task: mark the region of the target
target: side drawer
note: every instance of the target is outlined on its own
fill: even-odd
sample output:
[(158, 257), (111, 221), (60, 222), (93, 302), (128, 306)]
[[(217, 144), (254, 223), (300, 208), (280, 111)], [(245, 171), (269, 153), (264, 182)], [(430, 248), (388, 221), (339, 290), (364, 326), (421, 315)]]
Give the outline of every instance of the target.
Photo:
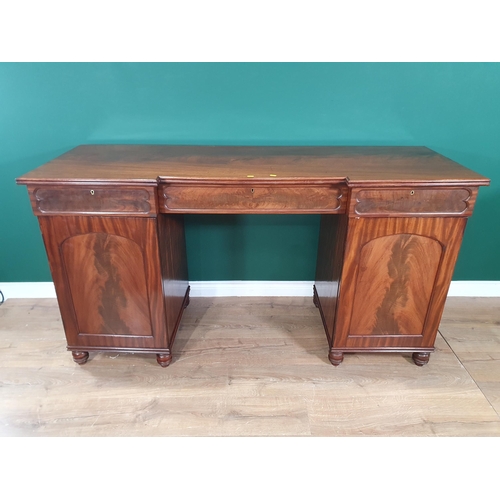
[(28, 188), (29, 193), (34, 213), (38, 216), (49, 215), (96, 215), (153, 216), (157, 213), (155, 187), (123, 187), (93, 186), (89, 185), (76, 187), (60, 186), (38, 186)]
[(159, 212), (209, 213), (345, 213), (346, 207), (346, 195), (347, 189), (342, 185), (324, 185), (320, 186), (312, 185), (303, 186), (299, 185), (279, 186), (255, 184), (234, 186), (222, 185), (209, 185), (197, 186), (174, 184), (160, 185), (159, 192)]
[(380, 217), (385, 215), (390, 216), (471, 216), (477, 193), (477, 188), (451, 187), (434, 188), (420, 187), (406, 187), (408, 188), (353, 189), (351, 196), (349, 216), (373, 216)]

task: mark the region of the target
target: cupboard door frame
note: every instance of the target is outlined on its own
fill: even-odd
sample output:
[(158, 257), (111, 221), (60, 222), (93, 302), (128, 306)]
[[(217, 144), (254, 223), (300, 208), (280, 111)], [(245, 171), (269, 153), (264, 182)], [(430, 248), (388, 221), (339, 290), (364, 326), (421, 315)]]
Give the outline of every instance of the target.
[[(156, 351), (169, 348), (165, 316), (157, 224), (156, 218), (134, 217), (48, 216), (38, 218), (48, 257), (69, 349), (102, 350)], [(93, 234), (102, 234), (126, 239), (137, 245), (142, 256), (142, 266), (134, 260), (130, 260), (130, 272), (144, 270), (144, 275), (150, 323), (150, 335), (114, 333), (92, 333), (80, 331), (77, 318), (79, 314), (92, 314), (99, 317), (99, 308), (92, 307), (87, 311), (75, 311), (75, 304), (90, 304), (83, 296), (74, 301), (73, 294), (84, 293), (71, 287), (68, 272), (77, 272), (68, 269), (65, 261), (63, 245), (73, 237)], [(98, 264), (87, 266), (88, 273), (86, 279), (90, 281), (107, 277), (117, 270), (112, 264), (103, 268)], [(118, 290), (130, 299), (134, 292), (129, 285), (128, 289)], [(105, 296), (112, 301), (117, 300), (115, 291)], [(123, 286), (124, 282), (119, 275), (114, 286)], [(85, 277), (86, 267), (78, 269), (78, 275)], [(107, 306), (101, 304), (103, 312)], [(100, 317), (93, 320), (99, 321)]]
[[(454, 268), (459, 251), (467, 219), (458, 217), (440, 218), (374, 217), (370, 218), (349, 218), (343, 266), (339, 289), (338, 304), (331, 349), (338, 351), (385, 351), (389, 350), (410, 351), (422, 350), (430, 352), (433, 348)], [(353, 331), (353, 316), (356, 300), (364, 287), (358, 283), (363, 248), (379, 238), (394, 237), (394, 243), (398, 240), (397, 235), (418, 236), (436, 241), (443, 247), (436, 272), (430, 272), (428, 276), (412, 276), (413, 280), (419, 280), (431, 289), (423, 324), (422, 332), (412, 334), (397, 332), (361, 334)], [(413, 286), (411, 281), (407, 287), (402, 286), (396, 287), (395, 294), (396, 300)], [(387, 284), (389, 270), (383, 266), (379, 269), (380, 282)], [(385, 288), (379, 290), (380, 297), (371, 297), (375, 303), (381, 303), (383, 296), (389, 292)], [(365, 324), (373, 319), (364, 317)], [(392, 313), (385, 311), (386, 316)], [(365, 314), (370, 313), (369, 307)], [(402, 263), (392, 263), (397, 266)]]

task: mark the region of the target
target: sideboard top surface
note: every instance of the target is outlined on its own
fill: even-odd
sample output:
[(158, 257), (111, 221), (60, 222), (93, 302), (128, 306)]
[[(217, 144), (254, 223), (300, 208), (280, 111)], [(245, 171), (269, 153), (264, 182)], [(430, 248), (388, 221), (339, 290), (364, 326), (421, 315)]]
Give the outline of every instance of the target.
[(351, 185), (379, 184), (388, 185), (409, 184), (413, 183), (435, 185), (447, 184), (488, 185), (489, 179), (425, 147), (383, 146), (376, 147), (314, 146), (289, 147), (285, 146), (181, 146), (159, 145), (83, 145), (75, 148), (17, 179), (18, 184), (128, 183), (133, 184), (182, 183), (218, 183), (265, 182), (306, 183), (345, 182)]

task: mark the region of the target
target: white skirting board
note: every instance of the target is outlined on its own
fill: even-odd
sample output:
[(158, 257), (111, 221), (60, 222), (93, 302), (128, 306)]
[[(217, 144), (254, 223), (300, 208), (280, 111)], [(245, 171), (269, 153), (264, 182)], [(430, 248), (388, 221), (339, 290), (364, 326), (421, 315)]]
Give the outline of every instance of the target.
[[(190, 283), (191, 288), (190, 297), (253, 296), (312, 296), (313, 281), (194, 281)], [(10, 298), (56, 298), (53, 282), (0, 282), (0, 288), (6, 300)], [(500, 281), (452, 281), (449, 291), (448, 296), (489, 297), (500, 297)]]

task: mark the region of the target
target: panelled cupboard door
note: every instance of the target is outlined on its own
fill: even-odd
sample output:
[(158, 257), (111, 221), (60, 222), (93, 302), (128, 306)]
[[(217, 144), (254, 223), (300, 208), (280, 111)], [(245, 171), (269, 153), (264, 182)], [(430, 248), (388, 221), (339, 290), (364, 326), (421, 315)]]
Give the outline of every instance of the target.
[(349, 220), (344, 266), (341, 279), (338, 314), (332, 348), (340, 350), (433, 348), (441, 316), (467, 219), (451, 218), (353, 218)]
[(168, 346), (163, 310), (163, 301), (156, 219), (136, 217), (124, 218), (102, 217), (57, 216), (53, 217), (38, 217), (48, 255), (69, 347), (136, 348), (164, 348)]

